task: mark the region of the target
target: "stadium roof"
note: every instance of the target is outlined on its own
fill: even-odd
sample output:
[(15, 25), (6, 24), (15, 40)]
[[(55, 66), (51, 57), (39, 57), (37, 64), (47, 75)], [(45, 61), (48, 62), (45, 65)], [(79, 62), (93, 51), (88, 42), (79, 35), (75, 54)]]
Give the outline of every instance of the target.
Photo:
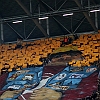
[[(4, 40), (4, 42), (9, 42), (16, 41), (18, 37), (19, 38), (22, 38), (23, 40), (40, 38), (47, 37), (48, 37), (71, 34), (87, 32), (95, 31), (96, 32), (99, 28), (100, 30), (100, 11), (99, 13), (100, 5), (100, 0), (0, 0), (0, 25), (1, 23), (0, 32), (0, 38)], [(16, 21), (23, 21), (19, 23), (12, 23)], [(46, 19), (40, 19), (39, 21), (39, 18), (44, 18), (42, 17), (46, 17)], [(70, 15), (64, 16), (64, 14), (72, 14)], [(93, 12), (92, 10), (96, 10), (98, 12)]]

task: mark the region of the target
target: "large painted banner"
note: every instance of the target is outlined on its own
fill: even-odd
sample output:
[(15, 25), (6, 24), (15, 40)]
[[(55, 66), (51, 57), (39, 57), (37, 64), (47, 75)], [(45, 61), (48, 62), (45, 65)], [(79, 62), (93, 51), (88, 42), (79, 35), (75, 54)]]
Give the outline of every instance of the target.
[(39, 67), (35, 67), (23, 69), (24, 70), (10, 72), (7, 78), (5, 87), (3, 85), (2, 92), (0, 98), (2, 100), (14, 100), (17, 98), (19, 98), (19, 100), (46, 100), (47, 97), (47, 100), (60, 100), (58, 99), (65, 100), (75, 100), (79, 98), (84, 98), (87, 96), (91, 96), (93, 92), (94, 92), (97, 90), (97, 86), (98, 70), (96, 66), (85, 67), (81, 68), (77, 68), (69, 66), (43, 66)]
[(47, 57), (45, 61), (42, 59), (40, 60), (44, 61), (44, 64), (40, 66), (34, 66), (29, 68), (25, 68), (19, 71), (13, 71), (8, 74), (9, 75), (2, 76), (0, 76), (5, 78), (1, 78), (0, 83), (0, 100), (16, 100), (18, 97), (18, 100), (77, 100), (87, 97), (85, 98), (90, 98), (92, 95), (92, 99), (93, 98), (92, 94), (96, 92), (98, 88), (97, 86), (98, 82), (98, 75), (99, 71), (97, 67), (98, 66), (93, 65), (89, 66), (85, 66), (77, 67), (69, 66), (68, 63), (74, 59), (75, 60), (80, 60), (84, 59), (81, 52), (77, 50), (77, 47), (73, 46), (69, 46), (71, 47), (63, 47), (59, 48)]

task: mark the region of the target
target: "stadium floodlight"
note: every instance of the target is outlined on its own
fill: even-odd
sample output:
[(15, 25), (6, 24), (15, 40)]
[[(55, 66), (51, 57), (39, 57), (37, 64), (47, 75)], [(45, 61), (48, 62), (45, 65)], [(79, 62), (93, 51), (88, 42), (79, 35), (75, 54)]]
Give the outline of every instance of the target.
[(96, 12), (100, 11), (100, 9), (96, 9), (98, 10), (92, 10), (89, 12)]
[(63, 16), (70, 16), (74, 14), (72, 13), (66, 13), (68, 14), (63, 14)]
[(20, 20), (18, 21), (14, 21), (11, 23), (21, 23), (23, 21)]
[(44, 19), (48, 19), (50, 17), (41, 17), (37, 19), (41, 20)]

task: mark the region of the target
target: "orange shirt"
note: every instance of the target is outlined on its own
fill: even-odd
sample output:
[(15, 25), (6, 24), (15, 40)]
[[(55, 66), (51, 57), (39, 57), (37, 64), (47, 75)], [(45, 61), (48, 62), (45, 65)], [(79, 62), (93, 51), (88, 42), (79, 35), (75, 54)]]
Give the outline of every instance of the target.
[(64, 42), (68, 42), (68, 38), (66, 38), (65, 37)]

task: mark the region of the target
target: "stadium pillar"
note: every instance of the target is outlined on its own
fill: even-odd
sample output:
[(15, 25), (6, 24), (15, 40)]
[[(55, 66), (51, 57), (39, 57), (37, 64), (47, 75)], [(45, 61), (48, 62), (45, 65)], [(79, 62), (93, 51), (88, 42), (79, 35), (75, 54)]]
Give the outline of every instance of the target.
[(4, 42), (3, 30), (3, 22), (1, 20), (1, 42), (0, 40), (1, 44)]
[(47, 25), (47, 33), (49, 36), (49, 19), (47, 17), (46, 21)]
[(95, 25), (98, 29), (98, 21), (97, 12), (95, 12)]

